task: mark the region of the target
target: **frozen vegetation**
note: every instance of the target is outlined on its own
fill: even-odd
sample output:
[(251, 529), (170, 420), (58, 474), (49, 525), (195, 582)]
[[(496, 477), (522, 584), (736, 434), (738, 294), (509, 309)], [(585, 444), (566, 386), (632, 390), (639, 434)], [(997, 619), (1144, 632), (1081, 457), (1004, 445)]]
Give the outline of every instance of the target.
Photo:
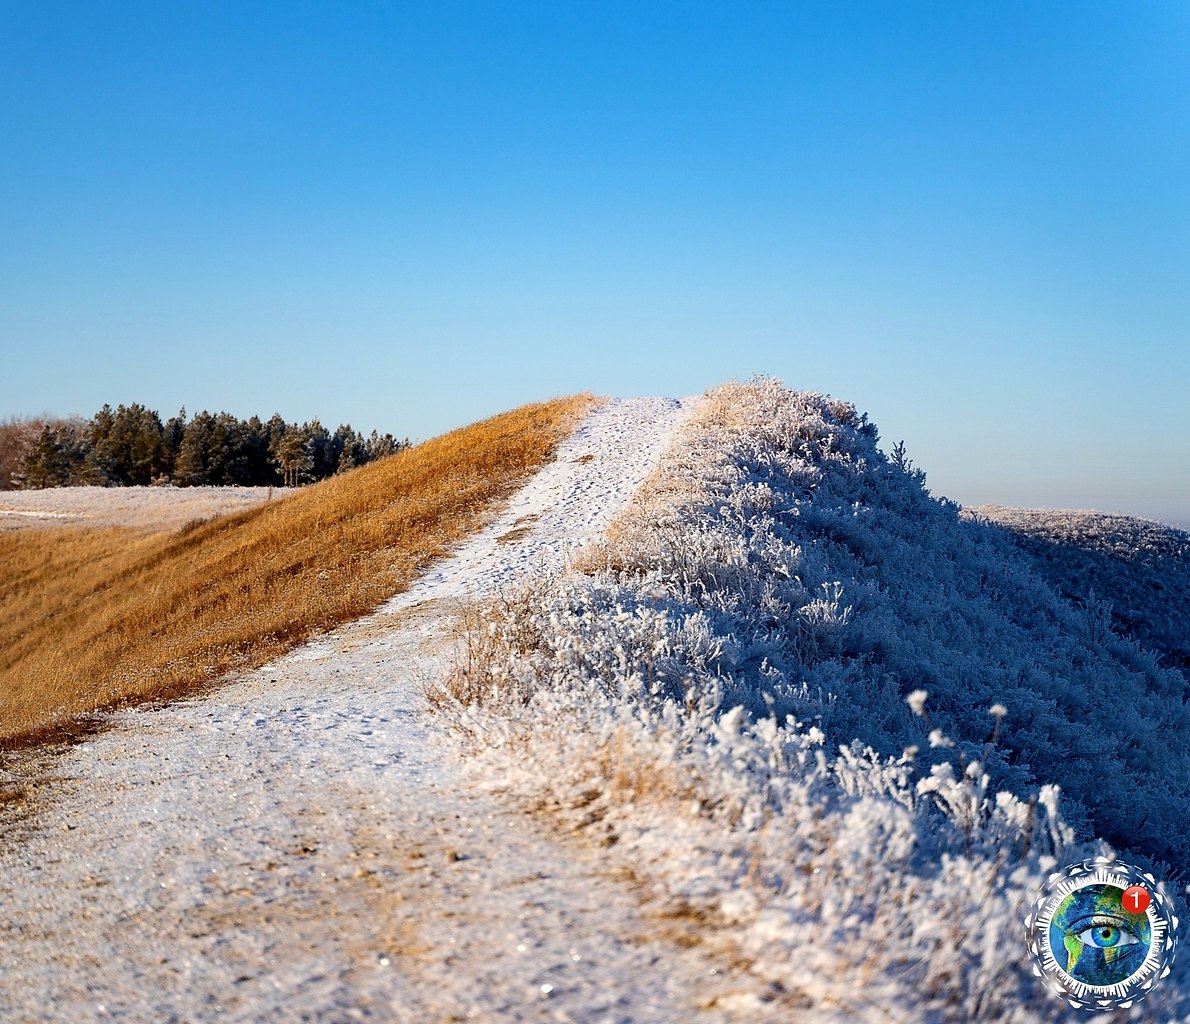
[[(112, 714), (104, 731), (53, 758), (5, 764), (0, 787), (41, 777), (36, 814), (4, 822), (0, 858), (0, 1018), (7, 1022), (401, 1021), (479, 1020), (729, 1024), (1190, 1021), (1190, 958), (1148, 999), (1109, 1018), (1075, 1014), (1035, 983), (1025, 963), (1023, 909), (1052, 869), (1109, 848), (1160, 873), (1181, 896), (1190, 829), (1185, 678), (1175, 667), (1186, 615), (1186, 536), (1127, 521), (985, 509), (973, 515), (931, 497), (903, 451), (880, 452), (874, 427), (848, 405), (762, 380), (722, 386), (695, 403), (656, 399), (609, 403), (594, 412), (493, 522), (382, 609), (188, 702)], [(28, 505), (13, 510), (90, 516), (89, 507)], [(442, 729), (449, 722), (473, 756), (463, 765)], [(426, 715), (424, 693), (446, 714)]]
[(1033, 557), (1036, 570), (1071, 601), (1083, 607), (1096, 601), (1108, 603), (1113, 628), (1156, 653), (1163, 664), (1180, 670), (1190, 681), (1190, 533), (1140, 518), (1091, 512), (982, 506), (969, 510), (969, 514), (1008, 527), (1018, 545)]
[[(572, 826), (596, 837), (737, 955), (814, 1021), (1043, 1021), (1067, 1019), (1070, 1010), (1033, 983), (1021, 940), (1023, 907), (1053, 868), (1110, 847), (1175, 881), (1190, 867), (1190, 731), (1183, 676), (1115, 629), (1104, 600), (1072, 601), (1056, 590), (1008, 532), (932, 497), (902, 451), (889, 459), (878, 447), (875, 427), (848, 405), (760, 380), (724, 386), (708, 394), (607, 541), (580, 560), (581, 573), (556, 576), (477, 608), (442, 704), (474, 741), (477, 761), (521, 797), (539, 801)], [(1117, 1019), (1190, 1019), (1190, 982), (1183, 962), (1161, 990)]]

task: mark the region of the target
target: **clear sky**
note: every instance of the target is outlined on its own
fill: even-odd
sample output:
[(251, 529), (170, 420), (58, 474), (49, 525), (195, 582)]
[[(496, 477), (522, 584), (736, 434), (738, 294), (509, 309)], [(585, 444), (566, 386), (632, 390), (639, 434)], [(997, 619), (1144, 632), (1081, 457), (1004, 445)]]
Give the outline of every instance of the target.
[(617, 395), (697, 393), (727, 378), (762, 372), (852, 401), (876, 420), (887, 446), (902, 437), (935, 491), (961, 501), (1107, 508), (1190, 524), (1190, 3), (1169, 2), (651, 2), (167, 2), (0, 0), (0, 413), (92, 413), (106, 402), (305, 418), (423, 438), (526, 401), (586, 389)]

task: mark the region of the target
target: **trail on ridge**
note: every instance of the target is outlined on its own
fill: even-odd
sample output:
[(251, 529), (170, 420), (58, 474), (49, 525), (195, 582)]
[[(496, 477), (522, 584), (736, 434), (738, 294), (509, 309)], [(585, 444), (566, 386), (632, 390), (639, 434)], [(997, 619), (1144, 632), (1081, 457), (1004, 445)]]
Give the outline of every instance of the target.
[(594, 1022), (761, 1019), (747, 982), (700, 948), (680, 923), (646, 917), (629, 883), (610, 874), (597, 849), (550, 835), (547, 825), (468, 787), (454, 748), (425, 710), (421, 687), (442, 669), (455, 599), (494, 593), (536, 573), (559, 569), (602, 530), (650, 471), (690, 402), (643, 399), (612, 402), (591, 414), (491, 526), (375, 613), (193, 701), (115, 714), (108, 730), (52, 759), (37, 814), (5, 826), (0, 853), (0, 1018), (6, 1022), (352, 1020), (427, 1022), (466, 1019)]

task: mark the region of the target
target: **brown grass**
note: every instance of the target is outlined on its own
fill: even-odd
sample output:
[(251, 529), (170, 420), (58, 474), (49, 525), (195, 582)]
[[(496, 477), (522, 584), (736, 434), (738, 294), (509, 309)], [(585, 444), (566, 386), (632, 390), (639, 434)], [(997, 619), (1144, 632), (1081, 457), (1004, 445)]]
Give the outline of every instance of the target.
[(242, 513), (191, 524), (174, 533), (149, 535), (122, 528), (64, 528), (52, 531), (23, 530), (0, 535), (0, 745), (13, 748), (67, 731), (90, 711), (181, 695), (232, 670), (260, 665), (319, 631), (359, 616), (402, 589), (454, 543), (480, 527), (494, 507), (552, 455), (560, 441), (596, 400), (586, 395), (523, 407), (443, 436), (375, 463)]

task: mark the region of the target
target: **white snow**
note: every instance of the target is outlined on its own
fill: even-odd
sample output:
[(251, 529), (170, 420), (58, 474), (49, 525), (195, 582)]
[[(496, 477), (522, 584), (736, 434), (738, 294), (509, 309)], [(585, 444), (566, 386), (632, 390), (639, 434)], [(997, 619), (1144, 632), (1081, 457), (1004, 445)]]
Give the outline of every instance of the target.
[(175, 529), (191, 521), (243, 510), (290, 493), (288, 488), (212, 486), (184, 487), (106, 487), (75, 486), (37, 490), (0, 492), (0, 531), (8, 529), (75, 524), (94, 526), (126, 526), (149, 530)]
[[(1072, 809), (1124, 832), (1131, 857), (1169, 850), (1172, 867), (1148, 860), (1167, 895), (1184, 880), (1190, 729), (1183, 678), (1107, 628), (1100, 610), (1074, 607), (1044, 582), (1000, 529), (961, 520), (955, 505), (929, 497), (922, 475), (898, 465), (877, 449), (875, 428), (844, 403), (761, 379), (714, 389), (674, 440), (660, 471), (619, 522), (596, 569), (542, 581), (527, 596), (493, 604), (478, 672), (460, 659), (455, 681), (485, 699), (459, 720), (474, 730), (480, 758), (577, 828), (616, 836), (616, 855), (672, 899), (699, 907), (716, 942), (734, 942), (754, 972), (778, 984), (790, 1019), (835, 1024), (970, 1021), (1029, 1024), (1069, 1020), (1069, 1010), (1030, 976), (1021, 924), (1028, 901), (1055, 866), (1113, 851), (1087, 829), (1080, 836), (1064, 815)], [(1110, 1019), (1190, 1021), (1190, 966), (1180, 958), (1171, 976), (1137, 1008)]]
[(681, 937), (679, 925), (648, 918), (629, 882), (609, 876), (598, 850), (553, 836), (539, 819), (512, 809), (468, 783), (453, 745), (424, 710), (421, 685), (441, 669), (450, 598), (492, 591), (537, 571), (562, 568), (574, 550), (596, 536), (649, 472), (690, 402), (646, 399), (612, 402), (593, 413), (491, 527), (383, 609), (198, 699), (113, 715), (107, 730), (55, 757), (9, 767), (44, 773), (36, 813), (5, 824), (0, 862), (0, 1021), (19, 1022), (389, 1021), (428, 1022), (465, 1019), (599, 1022), (764, 1019), (763, 1009), (726, 962)]
[(487, 597), (534, 572), (550, 573), (562, 570), (576, 552), (595, 540), (648, 475), (691, 400), (663, 399), (617, 400), (586, 420), (562, 445), (554, 462), (544, 467), (509, 503), (506, 511), (492, 524), (465, 543), (452, 558), (433, 568), (408, 590), (392, 599), (382, 610), (390, 613), (430, 598)]

